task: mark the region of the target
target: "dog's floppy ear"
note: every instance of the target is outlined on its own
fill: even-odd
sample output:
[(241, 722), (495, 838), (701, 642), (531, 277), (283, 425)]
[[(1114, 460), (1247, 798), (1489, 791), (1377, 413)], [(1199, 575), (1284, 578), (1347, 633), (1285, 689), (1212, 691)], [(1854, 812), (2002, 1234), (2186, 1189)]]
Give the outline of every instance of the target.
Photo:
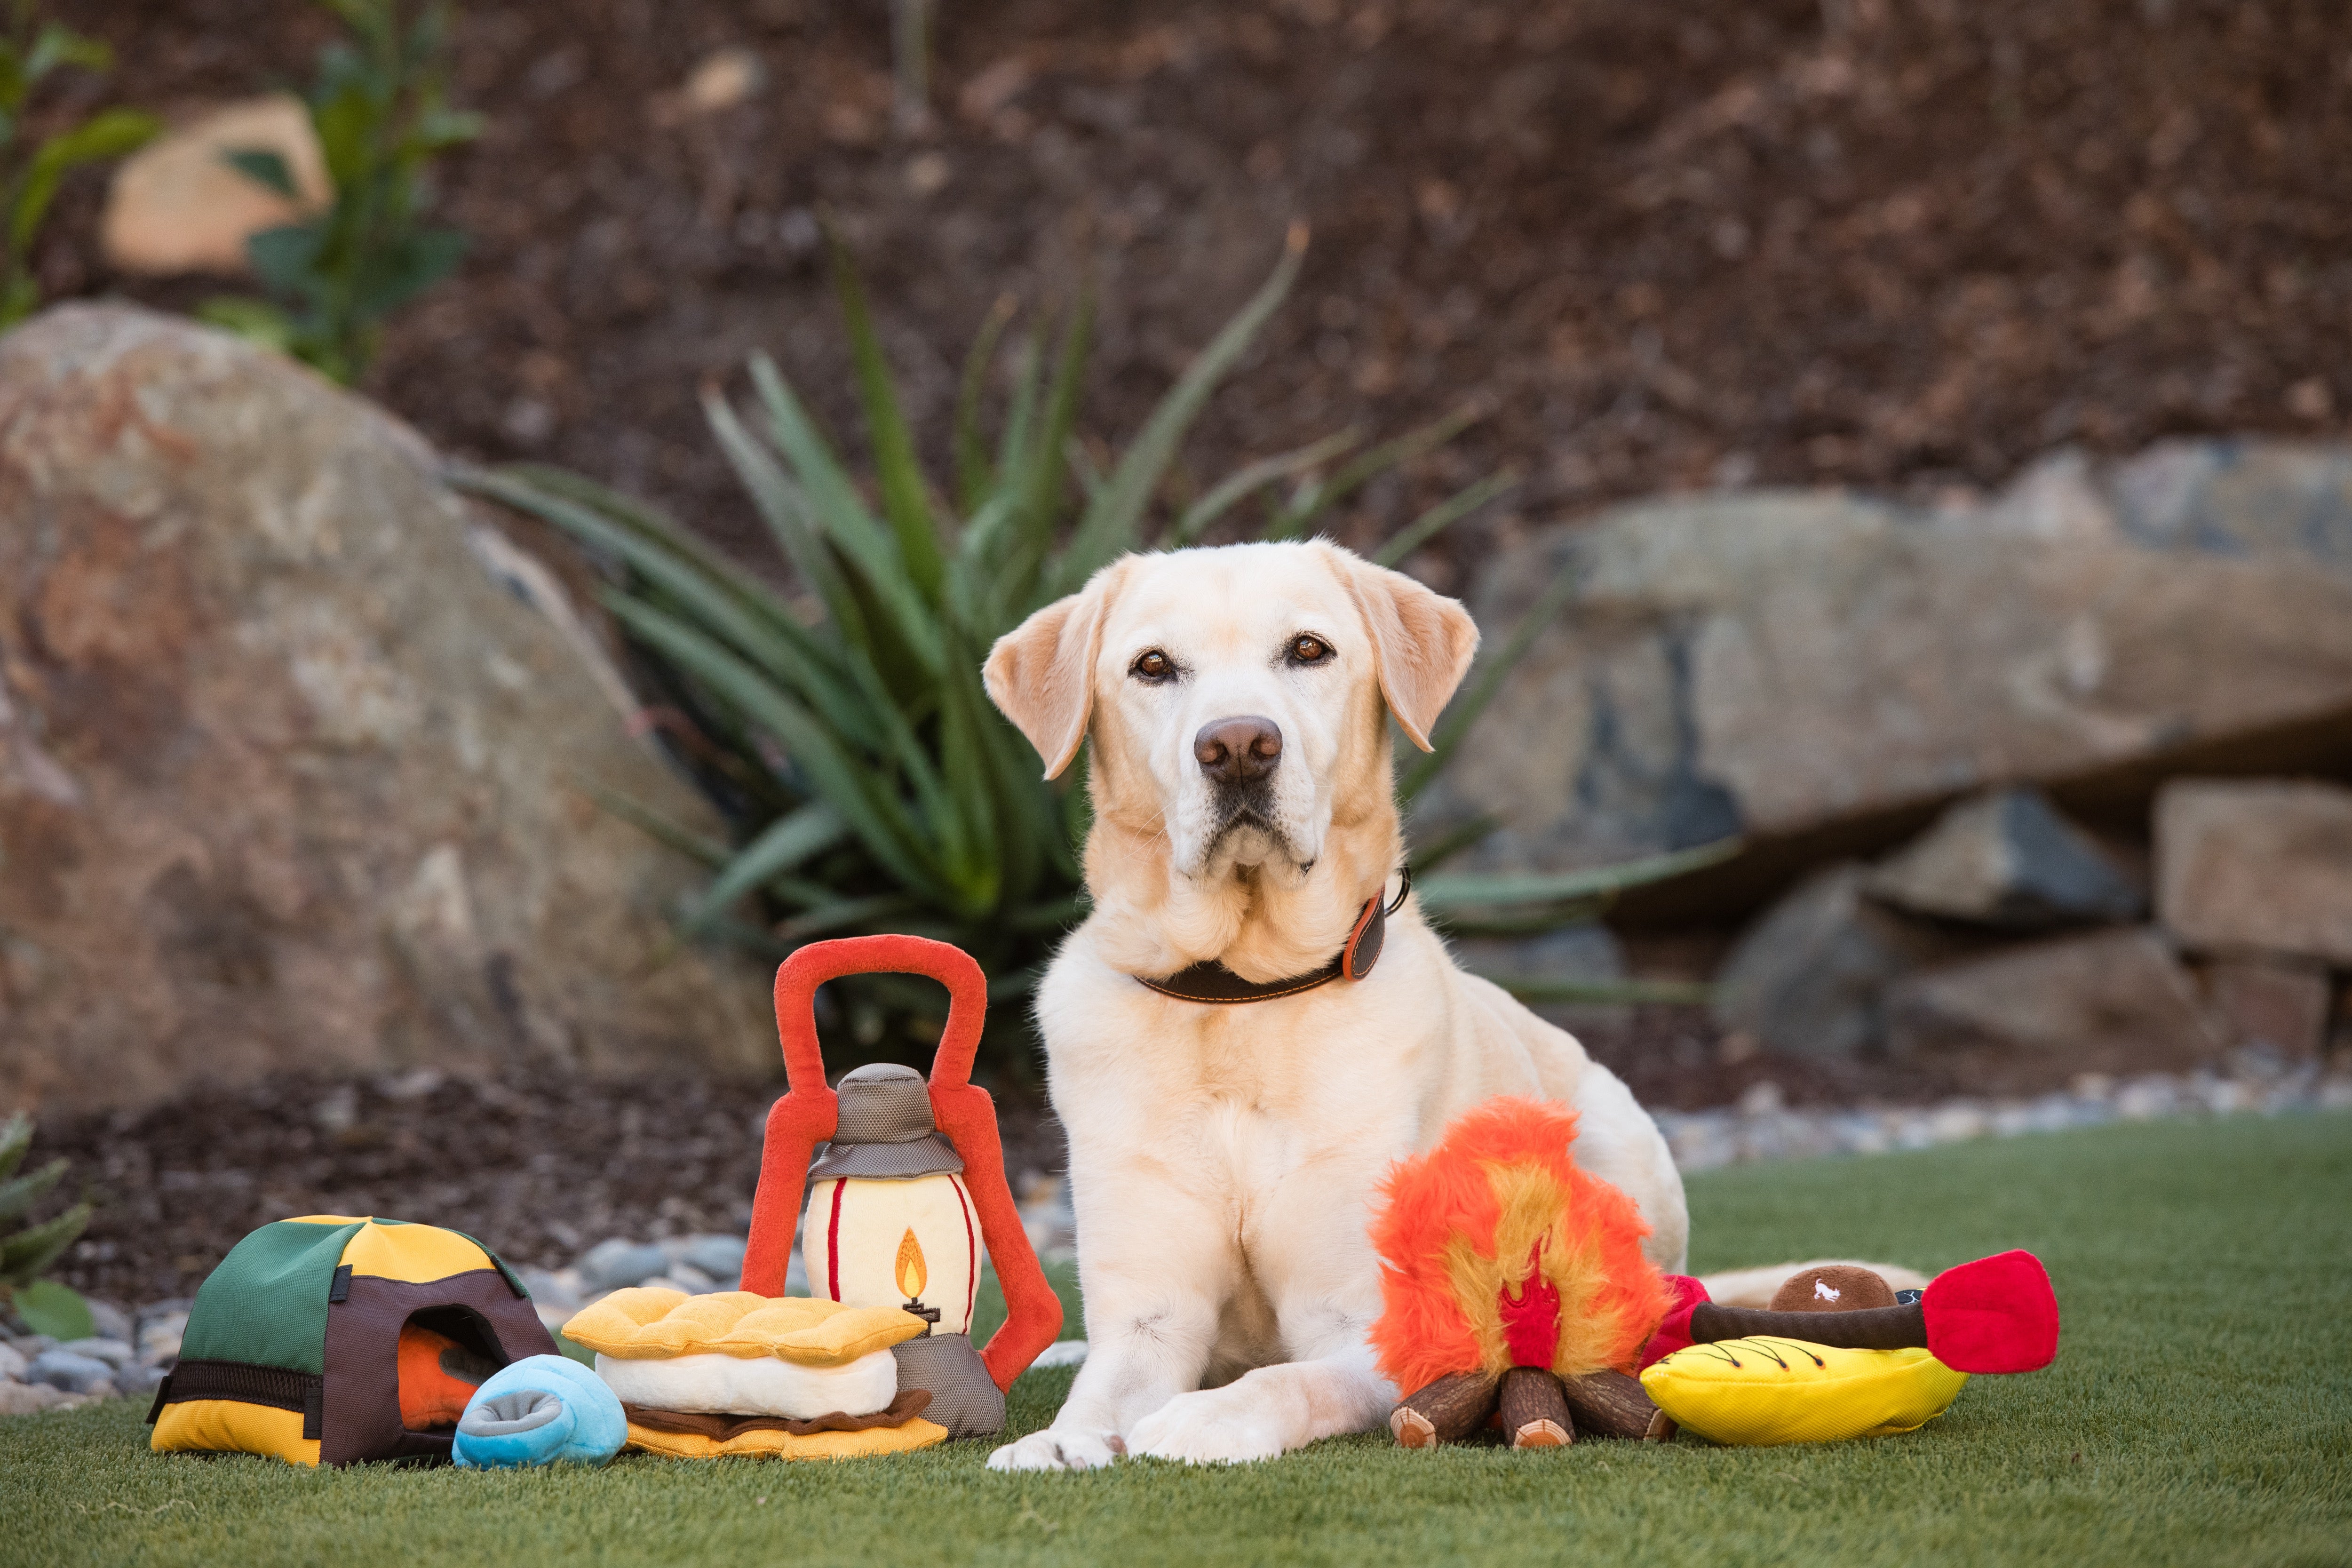
[(1469, 669), (1479, 642), (1479, 632), (1470, 615), (1457, 601), (1441, 595), (1405, 574), (1374, 565), (1347, 551), (1332, 549), (1370, 628), (1374, 645), (1380, 688), (1391, 713), (1416, 747), (1431, 752), (1430, 730)]
[(1019, 627), (997, 639), (983, 667), (984, 688), (994, 703), (1031, 742), (1045, 763), (1045, 778), (1057, 777), (1073, 760), (1086, 734), (1091, 708), (1093, 668), (1100, 651), (1104, 616), (1118, 565), (1097, 573), (1081, 592), (1063, 598), (1034, 613)]

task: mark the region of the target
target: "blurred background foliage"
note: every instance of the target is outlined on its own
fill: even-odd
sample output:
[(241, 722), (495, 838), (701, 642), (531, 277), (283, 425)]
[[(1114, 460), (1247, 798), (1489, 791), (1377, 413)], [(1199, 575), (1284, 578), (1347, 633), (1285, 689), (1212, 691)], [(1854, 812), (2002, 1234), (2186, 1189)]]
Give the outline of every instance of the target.
[(26, 132), (34, 90), (55, 71), (71, 67), (103, 73), (113, 64), (110, 45), (39, 17), (33, 0), (11, 0), (5, 32), (0, 34), (0, 331), (30, 314), (40, 303), (40, 289), (31, 265), (32, 253), (66, 173), (78, 166), (116, 159), (142, 146), (160, 131), (160, 122), (144, 112), (121, 108), (103, 110), (60, 127), (35, 142)]
[(93, 1333), (93, 1319), (87, 1302), (72, 1289), (45, 1277), (45, 1273), (82, 1234), (94, 1211), (89, 1201), (79, 1201), (37, 1222), (27, 1216), (65, 1175), (68, 1163), (60, 1157), (19, 1173), (35, 1135), (32, 1121), (21, 1111), (0, 1122), (0, 1306), (28, 1330), (68, 1342)]
[[(1467, 410), (1382, 443), (1352, 429), (1250, 464), (1191, 497), (1167, 494), (1170, 470), (1187, 430), (1291, 289), (1307, 248), (1304, 228), (1294, 228), (1273, 274), (1187, 366), (1117, 459), (1098, 466), (1076, 440), (1090, 334), (1086, 300), (1064, 312), (1057, 331), (1004, 341), (1014, 308), (1000, 301), (967, 355), (952, 429), (952, 472), (938, 483), (924, 472), (856, 271), (836, 240), (833, 264), (875, 471), (863, 484), (768, 357), (751, 358), (748, 405), (706, 388), (709, 423), (777, 545), (789, 576), (730, 561), (656, 509), (573, 472), (539, 465), (459, 471), (461, 485), (563, 529), (610, 570), (604, 598), (660, 695), (648, 716), (737, 825), (737, 842), (723, 845), (601, 788), (607, 807), (709, 866), (710, 880), (678, 921), (682, 937), (720, 937), (776, 958), (806, 941), (885, 930), (951, 941), (982, 959), (1000, 1002), (1026, 995), (1060, 935), (1083, 915), (1079, 854), (1087, 825), (1083, 763), (1048, 784), (1030, 746), (987, 700), (980, 668), (993, 640), (1124, 552), (1187, 544), (1230, 513), (1256, 514), (1246, 533), (1266, 541), (1307, 537), (1330, 508), (1380, 475), (1448, 441), (1475, 416)], [(1497, 826), (1486, 819), (1417, 851), (1423, 909), (1463, 932), (1528, 932), (1591, 917), (1613, 889), (1688, 868), (1710, 849), (1570, 875), (1501, 879), (1424, 875)], [(1533, 633), (1565, 598), (1566, 578), (1486, 657), (1399, 783), (1406, 805), (1446, 766)], [(929, 1044), (940, 1024), (937, 996), (918, 981), (877, 975), (845, 985), (855, 1039), (876, 1056)], [(1412, 520), (1372, 555), (1390, 566), (1515, 483), (1500, 473), (1477, 479)], [(1025, 1008), (993, 1014), (988, 1048), (999, 1069), (1025, 1070)], [(983, 407), (1003, 358), (1010, 388), (990, 432)], [(1576, 999), (1633, 1000), (1630, 990), (1582, 987)]]
[[(253, 234), (246, 244), (248, 260), (268, 298), (226, 296), (207, 301), (199, 312), (207, 320), (293, 354), (341, 383), (355, 383), (373, 360), (386, 317), (453, 272), (467, 249), (463, 232), (423, 221), (432, 199), (430, 171), (435, 159), (480, 135), (483, 118), (447, 104), (449, 5), (427, 3), (405, 16), (400, 0), (320, 0), (350, 34), (320, 50), (317, 78), (305, 100), (333, 191), (331, 202), (300, 220)], [(241, 173), (289, 203), (300, 201), (293, 172), (276, 150), (247, 148), (228, 156)]]

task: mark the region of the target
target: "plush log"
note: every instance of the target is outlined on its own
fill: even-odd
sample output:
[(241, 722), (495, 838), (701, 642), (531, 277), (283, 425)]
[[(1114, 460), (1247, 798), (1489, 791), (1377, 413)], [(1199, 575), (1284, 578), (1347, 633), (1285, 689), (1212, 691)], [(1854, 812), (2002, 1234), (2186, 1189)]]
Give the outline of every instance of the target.
[(1512, 1447), (1552, 1447), (1570, 1446), (1574, 1439), (1575, 1425), (1559, 1378), (1546, 1368), (1519, 1366), (1505, 1371), (1499, 1383), (1499, 1405), (1502, 1428)]
[(1638, 1380), (1622, 1373), (1605, 1370), (1560, 1380), (1565, 1398), (1579, 1429), (1591, 1436), (1654, 1441), (1670, 1439), (1677, 1430), (1675, 1423), (1653, 1402)]
[(1401, 1402), (1389, 1421), (1396, 1440), (1404, 1447), (1418, 1448), (1463, 1438), (1480, 1427), (1496, 1410), (1498, 1398), (1497, 1380), (1484, 1372), (1475, 1371), (1444, 1375)]

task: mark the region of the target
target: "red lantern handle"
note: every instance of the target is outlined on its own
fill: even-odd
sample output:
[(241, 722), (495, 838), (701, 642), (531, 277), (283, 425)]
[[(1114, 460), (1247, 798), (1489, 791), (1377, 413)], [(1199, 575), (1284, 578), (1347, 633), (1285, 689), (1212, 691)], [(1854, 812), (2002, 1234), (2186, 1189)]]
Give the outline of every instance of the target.
[(794, 952), (779, 968), (774, 985), (775, 1011), (790, 1089), (770, 1110), (741, 1281), (743, 1289), (772, 1297), (784, 1295), (790, 1252), (809, 1164), (816, 1143), (831, 1139), (837, 1126), (838, 1097), (827, 1085), (814, 1014), (814, 993), (824, 981), (863, 973), (908, 973), (937, 980), (950, 992), (950, 1011), (936, 1053), (928, 1088), (937, 1124), (965, 1162), (964, 1180), (1008, 1303), (1009, 1317), (982, 1353), (993, 1381), (1004, 1390), (1058, 1334), (1064, 1313), (1028, 1240), (1007, 1182), (992, 1098), (969, 1079), (986, 1013), (985, 974), (968, 954), (950, 944), (909, 935), (878, 935), (812, 943)]

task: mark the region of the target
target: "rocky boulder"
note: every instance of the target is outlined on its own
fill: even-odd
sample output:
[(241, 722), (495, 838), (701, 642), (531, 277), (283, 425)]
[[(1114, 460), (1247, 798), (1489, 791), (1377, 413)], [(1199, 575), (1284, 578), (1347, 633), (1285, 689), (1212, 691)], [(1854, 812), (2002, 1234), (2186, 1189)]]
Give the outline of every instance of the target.
[(2016, 787), (1965, 801), (1950, 808), (1928, 833), (1885, 862), (1869, 882), (1874, 895), (1914, 914), (2025, 930), (2073, 923), (2099, 923), (2131, 920), (2145, 912), (2146, 898), (2131, 879), (2096, 842), (2057, 813), (2040, 791)]
[(1854, 1056), (1884, 1045), (1884, 992), (1895, 982), (1927, 963), (1969, 950), (1962, 939), (1925, 922), (1909, 920), (1870, 897), (1871, 868), (1851, 862), (1825, 868), (1801, 882), (1742, 934), (1717, 975), (1714, 1008), (1717, 1024), (1779, 1053), (1799, 1056)]
[(1982, 1092), (2037, 1091), (2072, 1073), (2092, 1071), (2119, 1076), (2155, 1071), (2184, 1071), (2219, 1059), (2226, 1045), (2209, 1022), (2194, 982), (2160, 933), (2146, 928), (2125, 928), (2054, 940), (1922, 972), (1891, 985), (1885, 996), (1889, 1050), (1893, 1057), (1941, 1066)]
[(2248, 951), (2286, 954), (2352, 967), (2352, 789), (2312, 782), (2185, 779), (2168, 783), (2158, 798), (2155, 817), (2159, 913), (2166, 925), (2191, 948), (2224, 952)]
[(287, 360), (184, 322), (121, 308), (64, 307), (0, 339), (0, 1105), (105, 1105), (151, 1100), (192, 1078), (521, 1059), (554, 1071), (766, 1066), (775, 1051), (759, 973), (669, 943), (666, 915), (696, 868), (599, 809), (583, 790), (598, 784), (714, 831), (699, 797), (625, 731), (619, 692), (544, 571), (479, 521), (437, 478), (436, 456), (408, 429)]
[(2062, 455), (1990, 503), (1937, 510), (1830, 492), (1731, 492), (1646, 501), (1533, 534), (1489, 563), (1470, 598), (1494, 646), (1567, 571), (1575, 587), (1503, 688), (1474, 745), (1425, 802), (1434, 819), (1493, 812), (1507, 826), (1478, 852), (1487, 869), (1567, 869), (1738, 835), (1794, 842), (1843, 831), (1843, 853), (1871, 852), (1906, 836), (1944, 802), (1994, 784), (2097, 778), (2245, 735), (2352, 737), (2352, 455), (2339, 448), (2203, 441), (2168, 446), (2105, 470)]
[(2309, 1060), (2321, 1055), (2326, 1041), (2332, 987), (2327, 971), (2318, 963), (2265, 956), (2242, 956), (2215, 961), (2206, 968), (2206, 991), (2217, 1023), (2232, 1043), (2265, 1050), (2290, 1060)]

